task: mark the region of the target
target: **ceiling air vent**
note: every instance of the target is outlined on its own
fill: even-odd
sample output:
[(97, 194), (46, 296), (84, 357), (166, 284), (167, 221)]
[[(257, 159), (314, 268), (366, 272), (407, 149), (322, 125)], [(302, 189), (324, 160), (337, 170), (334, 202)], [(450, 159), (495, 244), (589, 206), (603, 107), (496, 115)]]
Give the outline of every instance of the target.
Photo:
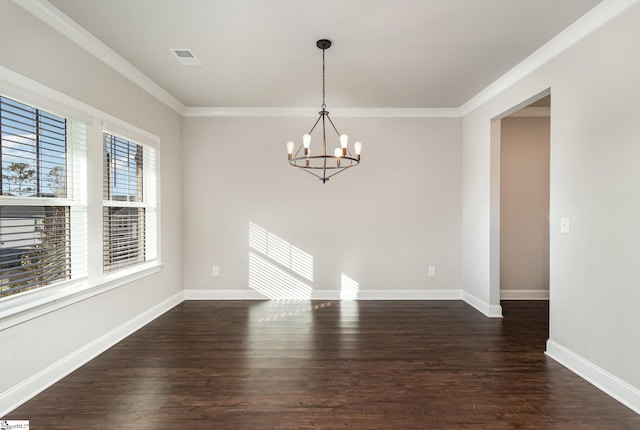
[(201, 65), (200, 61), (198, 60), (190, 49), (170, 49), (176, 57), (181, 64), (186, 65)]

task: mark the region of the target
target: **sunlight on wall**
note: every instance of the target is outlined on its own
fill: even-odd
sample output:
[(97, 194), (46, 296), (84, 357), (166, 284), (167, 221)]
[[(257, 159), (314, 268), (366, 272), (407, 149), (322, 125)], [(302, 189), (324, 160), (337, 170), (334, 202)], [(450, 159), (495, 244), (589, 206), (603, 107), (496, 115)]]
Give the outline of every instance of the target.
[(260, 253), (288, 269), (310, 281), (313, 281), (313, 257), (263, 228), (249, 221), (249, 246)]
[(272, 234), (265, 229), (249, 221), (249, 247), (256, 252), (249, 250), (249, 286), (272, 300), (311, 300), (312, 287), (304, 282), (300, 277), (313, 282), (313, 257), (280, 238)]
[[(249, 222), (249, 287), (273, 300), (310, 300), (312, 295), (312, 286), (306, 283), (305, 280), (313, 282), (314, 261), (313, 256), (303, 251), (256, 224)], [(342, 273), (341, 280), (340, 299), (344, 301), (357, 300), (359, 293), (359, 283)]]
[(359, 283), (342, 273), (341, 276), (341, 284), (340, 299), (344, 301), (355, 300), (358, 298), (359, 290)]
[(309, 286), (255, 253), (250, 251), (249, 254), (249, 287), (263, 294), (270, 299), (277, 300), (291, 299), (300, 300), (307, 300), (311, 299), (312, 288)]

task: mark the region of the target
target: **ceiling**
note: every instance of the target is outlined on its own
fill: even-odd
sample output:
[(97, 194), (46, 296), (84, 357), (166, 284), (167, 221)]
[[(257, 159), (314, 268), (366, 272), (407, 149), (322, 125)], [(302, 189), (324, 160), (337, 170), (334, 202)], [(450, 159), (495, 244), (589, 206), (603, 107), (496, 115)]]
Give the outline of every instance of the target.
[[(48, 0), (51, 4), (84, 28), (185, 105), (191, 107), (319, 107), (321, 103), (322, 52), (315, 45), (316, 39), (329, 38), (334, 44), (326, 53), (327, 107), (369, 107), (444, 108), (459, 107), (598, 4), (601, 0), (335, 0), (314, 1), (298, 0)], [(187, 66), (180, 64), (172, 52), (172, 48), (191, 49), (203, 65)]]

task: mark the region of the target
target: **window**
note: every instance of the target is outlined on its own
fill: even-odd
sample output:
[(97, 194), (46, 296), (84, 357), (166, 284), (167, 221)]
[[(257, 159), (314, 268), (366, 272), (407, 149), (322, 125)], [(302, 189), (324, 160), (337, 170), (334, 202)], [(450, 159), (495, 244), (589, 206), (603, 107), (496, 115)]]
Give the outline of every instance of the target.
[(155, 259), (155, 226), (156, 222), (155, 193), (155, 149), (136, 143), (108, 132), (103, 132), (103, 259), (104, 271), (108, 272), (121, 268), (146, 262)]
[(86, 208), (82, 204), (82, 192), (79, 186), (82, 172), (77, 163), (85, 155), (86, 125), (39, 109), (0, 95), (1, 163), (2, 167), (0, 207), (0, 298), (86, 275)]
[(158, 216), (158, 177), (159, 137), (36, 82), (0, 68), (0, 329), (112, 289), (160, 270)]

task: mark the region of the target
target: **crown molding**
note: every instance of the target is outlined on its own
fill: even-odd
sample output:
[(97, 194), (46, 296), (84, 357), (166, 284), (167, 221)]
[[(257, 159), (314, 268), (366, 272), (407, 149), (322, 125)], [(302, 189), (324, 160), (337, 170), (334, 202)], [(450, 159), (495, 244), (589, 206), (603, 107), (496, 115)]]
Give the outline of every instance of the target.
[[(288, 107), (186, 107), (182, 114), (186, 117), (314, 117), (318, 115), (318, 108)], [(459, 108), (334, 108), (329, 110), (335, 117), (352, 118), (457, 118), (462, 116)]]
[(544, 45), (491, 84), (463, 104), (460, 108), (462, 116), (466, 115), (494, 97), (565, 51), (578, 42), (635, 4), (640, 0), (605, 0), (595, 7)]
[(115, 70), (166, 105), (181, 115), (186, 107), (180, 101), (94, 36), (74, 21), (45, 0), (13, 0), (13, 2), (44, 22), (60, 33)]

